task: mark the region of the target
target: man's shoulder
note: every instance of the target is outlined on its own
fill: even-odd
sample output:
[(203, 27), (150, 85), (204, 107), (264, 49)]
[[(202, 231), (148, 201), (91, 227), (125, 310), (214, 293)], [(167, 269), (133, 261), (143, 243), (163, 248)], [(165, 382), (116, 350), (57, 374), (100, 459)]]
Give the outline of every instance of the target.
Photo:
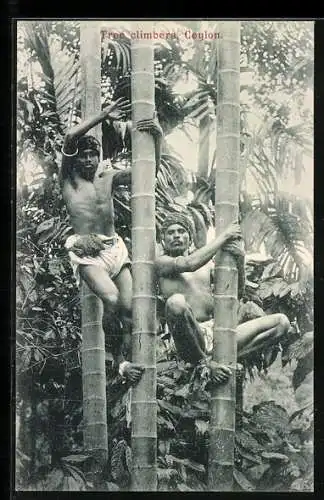
[(62, 179), (61, 184), (63, 192), (64, 192), (73, 188), (73, 183), (72, 179), (68, 178), (64, 178), (66, 179)]
[(96, 177), (105, 177), (108, 175), (113, 175), (115, 171), (115, 170), (112, 165), (110, 159), (106, 159), (99, 162), (96, 174)]

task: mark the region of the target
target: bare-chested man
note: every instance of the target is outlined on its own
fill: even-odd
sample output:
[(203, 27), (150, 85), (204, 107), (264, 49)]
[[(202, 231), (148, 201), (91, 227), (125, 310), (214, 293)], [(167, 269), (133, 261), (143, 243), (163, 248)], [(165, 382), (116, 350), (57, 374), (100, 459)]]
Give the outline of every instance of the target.
[[(241, 238), (239, 225), (235, 223), (229, 226), (225, 231), (212, 241), (189, 254), (188, 253), (194, 230), (190, 221), (184, 214), (174, 214), (165, 219), (162, 229), (162, 244), (164, 248), (164, 255), (159, 256), (156, 261), (156, 268), (159, 285), (159, 291), (166, 301), (165, 308), (165, 318), (179, 355), (184, 360), (195, 365), (202, 361), (208, 361), (215, 382), (220, 383), (227, 380), (231, 372), (229, 368), (208, 360), (213, 344), (213, 298), (211, 288), (211, 279), (214, 267), (213, 257), (221, 249), (228, 251), (236, 258), (242, 257), (242, 250), (238, 242)], [(263, 347), (288, 332), (290, 324), (286, 316), (282, 314), (273, 314), (245, 322), (237, 326), (238, 361), (245, 355)]]
[[(93, 292), (102, 300), (104, 308), (102, 324), (109, 341), (115, 364), (119, 367), (119, 373), (132, 383), (136, 383), (142, 375), (143, 368), (123, 359), (130, 347), (132, 284), (129, 259), (127, 249), (122, 239), (115, 231), (114, 220), (113, 191), (116, 186), (130, 184), (131, 176), (131, 168), (123, 170), (107, 169), (97, 176), (100, 154), (100, 144), (92, 135), (84, 135), (92, 128), (105, 120), (121, 120), (130, 109), (130, 105), (127, 100), (121, 98), (106, 107), (97, 115), (82, 122), (68, 131), (64, 139), (61, 179), (63, 196), (75, 234), (68, 238), (65, 245), (69, 252), (71, 263), (77, 282), (82, 278)], [(156, 118), (149, 120), (143, 120), (136, 125), (138, 131), (151, 133), (155, 140), (156, 168), (159, 169), (162, 130)]]

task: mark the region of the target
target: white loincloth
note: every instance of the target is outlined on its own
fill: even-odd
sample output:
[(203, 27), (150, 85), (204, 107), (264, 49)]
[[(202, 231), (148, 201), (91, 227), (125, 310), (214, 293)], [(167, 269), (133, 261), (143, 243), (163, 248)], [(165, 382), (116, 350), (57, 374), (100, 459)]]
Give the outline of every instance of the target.
[(110, 278), (116, 277), (124, 266), (131, 263), (130, 262), (127, 249), (124, 242), (121, 237), (116, 234), (112, 238), (101, 234), (97, 234), (98, 237), (103, 240), (108, 240), (108, 243), (104, 243), (105, 248), (99, 252), (98, 256), (94, 257), (90, 256), (78, 257), (70, 248), (80, 239), (82, 235), (76, 234), (67, 238), (64, 246), (68, 251), (74, 275), (78, 286), (80, 285), (79, 265), (92, 265), (103, 268), (108, 274)]
[(199, 324), (199, 325), (203, 333), (204, 338), (205, 342), (206, 353), (211, 355), (213, 348), (213, 323), (214, 321), (215, 320), (211, 319), (204, 322), (200, 323)]

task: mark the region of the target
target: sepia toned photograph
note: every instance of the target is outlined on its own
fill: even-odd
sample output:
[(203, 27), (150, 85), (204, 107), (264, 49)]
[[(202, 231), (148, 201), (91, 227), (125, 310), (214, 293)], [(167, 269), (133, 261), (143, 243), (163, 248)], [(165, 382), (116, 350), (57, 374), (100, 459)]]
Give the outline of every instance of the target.
[(14, 491), (98, 492), (166, 491), (183, 492), (314, 492), (313, 328), (314, 244), (313, 178), (314, 22), (286, 20), (117, 19), (39, 19), (15, 19), (16, 53), (16, 229), (16, 284), (15, 383), (12, 399), (15, 405)]

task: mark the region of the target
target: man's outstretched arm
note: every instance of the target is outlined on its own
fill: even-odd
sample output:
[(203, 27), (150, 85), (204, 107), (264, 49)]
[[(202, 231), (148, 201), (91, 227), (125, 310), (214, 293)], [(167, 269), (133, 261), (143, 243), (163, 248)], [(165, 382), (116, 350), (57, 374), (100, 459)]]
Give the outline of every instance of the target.
[(240, 227), (237, 223), (233, 223), (220, 235), (215, 239), (204, 246), (196, 250), (191, 254), (187, 256), (182, 256), (174, 257), (163, 255), (158, 258), (155, 263), (155, 268), (158, 275), (163, 276), (170, 276), (170, 277), (183, 272), (193, 272), (200, 268), (208, 262), (209, 262), (219, 249), (221, 249), (224, 244), (231, 239), (237, 238), (241, 237)]
[(119, 120), (124, 117), (126, 113), (130, 110), (131, 105), (128, 100), (123, 98), (119, 98), (119, 99), (115, 101), (104, 107), (102, 111), (95, 115), (83, 121), (79, 124), (69, 129), (68, 130), (65, 136), (63, 149), (64, 153), (68, 154), (72, 154), (76, 152), (77, 148), (77, 144), (78, 138), (87, 133), (91, 129), (98, 124), (102, 122), (107, 119), (115, 120)]
[[(149, 120), (142, 120), (137, 123), (137, 130), (142, 132), (146, 132), (150, 133), (153, 137), (155, 142), (155, 151), (156, 171), (157, 175), (160, 166), (161, 148), (163, 133), (162, 129), (156, 117)], [(114, 188), (120, 185), (131, 185), (131, 175), (132, 169), (128, 168), (123, 170), (118, 171), (114, 174), (112, 188)]]
[(103, 108), (101, 112), (94, 116), (81, 122), (81, 123), (69, 129), (68, 130), (65, 136), (62, 152), (63, 153), (61, 171), (60, 176), (62, 181), (68, 177), (69, 168), (71, 160), (76, 156), (78, 152), (77, 147), (79, 138), (95, 126), (106, 119), (117, 120), (121, 119), (130, 109), (130, 102), (126, 99), (121, 98), (116, 101)]

